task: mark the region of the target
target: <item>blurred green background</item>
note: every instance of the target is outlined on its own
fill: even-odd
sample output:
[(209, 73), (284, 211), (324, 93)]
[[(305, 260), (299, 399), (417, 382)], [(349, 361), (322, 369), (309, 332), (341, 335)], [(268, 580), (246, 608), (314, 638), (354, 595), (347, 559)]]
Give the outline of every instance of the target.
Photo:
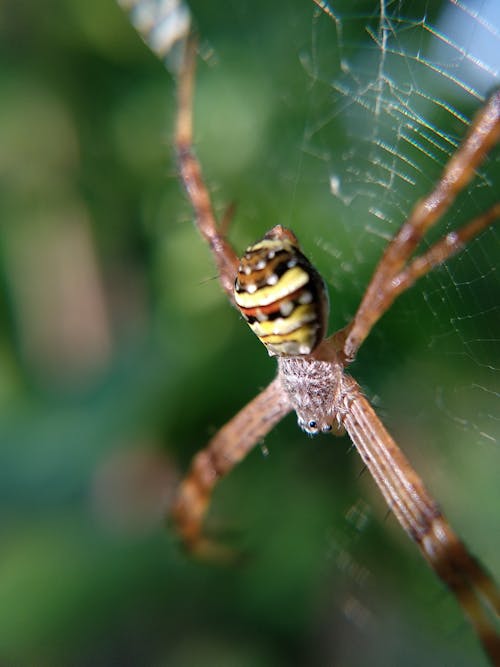
[[(175, 485), (196, 449), (273, 377), (274, 364), (221, 295), (208, 251), (198, 237), (170, 155), (175, 100), (173, 79), (143, 44), (112, 0), (9, 1), (0, 7), (1, 316), (0, 351), (0, 661), (2, 665), (172, 665), (176, 667), (274, 665), (481, 665), (485, 660), (459, 610), (391, 516), (347, 439), (306, 439), (289, 416), (217, 490), (209, 522), (249, 556), (241, 567), (223, 568), (190, 561), (181, 551), (163, 519)], [(230, 236), (239, 250), (277, 223), (291, 226), (331, 287), (331, 329), (343, 326), (352, 315), (384, 243), (437, 175), (487, 90), (496, 84), (499, 16), (468, 12), (467, 32), (443, 20), (453, 3), (405, 2), (387, 6), (386, 22), (380, 23), (380, 2), (335, 2), (336, 22), (307, 2), (200, 2), (190, 4), (201, 38), (196, 101), (196, 142), (218, 213), (232, 201), (238, 205)], [(490, 228), (461, 255), (425, 279), (396, 303), (361, 351), (352, 371), (470, 548), (500, 577), (498, 404), (499, 324), (499, 231)], [(483, 209), (499, 195), (498, 150), (440, 228), (441, 233)], [(487, 36), (497, 42), (477, 54)]]

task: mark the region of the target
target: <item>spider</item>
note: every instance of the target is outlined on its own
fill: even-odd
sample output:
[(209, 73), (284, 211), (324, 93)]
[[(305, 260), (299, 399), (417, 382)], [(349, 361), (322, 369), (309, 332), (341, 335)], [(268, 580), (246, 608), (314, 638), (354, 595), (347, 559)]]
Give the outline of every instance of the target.
[(463, 142), (447, 164), (434, 190), (416, 203), (410, 215), (386, 247), (352, 321), (343, 329), (325, 338), (328, 302), (324, 281), (302, 252), (295, 234), (278, 224), (239, 258), (226, 237), (227, 217), (218, 224), (193, 146), (192, 111), (197, 43), (193, 38), (187, 44), (179, 76), (175, 144), (180, 174), (194, 212), (197, 228), (211, 250), (224, 292), (276, 360), (278, 367), (276, 379), (215, 434), (206, 447), (195, 456), (185, 479), (181, 483), (170, 515), (187, 550), (203, 557), (224, 557), (226, 551), (203, 534), (202, 525), (215, 486), (286, 415), (295, 410), (299, 426), (308, 434), (347, 432), (397, 520), (462, 607), (493, 664), (500, 664), (500, 637), (493, 621), (500, 613), (500, 593), (495, 583), (456, 535), (421, 480), (381, 422), (355, 380), (345, 370), (379, 318), (387, 311), (395, 299), (418, 279), (465, 246), (468, 241), (500, 217), (500, 202), (457, 230), (449, 233), (420, 255), (412, 256), (427, 230), (433, 226), (453, 202), (458, 193), (472, 180), (479, 165), (500, 138), (500, 91), (495, 91), (474, 119)]

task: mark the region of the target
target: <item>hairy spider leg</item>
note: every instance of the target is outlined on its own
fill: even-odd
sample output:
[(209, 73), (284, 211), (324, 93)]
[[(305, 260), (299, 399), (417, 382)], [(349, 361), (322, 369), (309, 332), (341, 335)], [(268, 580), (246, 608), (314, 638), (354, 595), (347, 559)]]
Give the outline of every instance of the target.
[[(340, 395), (340, 418), (351, 439), (393, 513), (405, 531), (416, 544), (431, 567), (455, 596), (472, 624), (485, 650), (495, 665), (500, 664), (500, 637), (493, 619), (500, 614), (500, 593), (496, 584), (472, 555), (454, 532), (420, 478), (383, 425), (353, 378), (344, 373)], [(490, 607), (489, 612), (481, 605), (483, 601)]]
[(213, 209), (210, 196), (203, 180), (201, 166), (195, 154), (193, 147), (193, 133), (192, 126), (194, 79), (197, 49), (197, 40), (193, 36), (187, 42), (185, 48), (185, 57), (181, 66), (178, 84), (178, 105), (175, 135), (175, 145), (180, 174), (189, 198), (195, 212), (197, 227), (211, 249), (217, 268), (220, 282), (229, 299), (234, 303), (234, 282), (238, 265), (238, 258), (230, 243), (226, 239), (224, 234), (228, 221), (226, 215), (222, 229), (218, 224)]
[(176, 529), (188, 551), (206, 558), (218, 560), (226, 560), (231, 557), (231, 552), (203, 535), (202, 530), (202, 523), (210, 502), (214, 487), (220, 479), (228, 474), (267, 434), (292, 408), (279, 379), (275, 378), (265, 389), (224, 426), (217, 433), (210, 441), (206, 447), (195, 455), (187, 475), (181, 484), (171, 513)]

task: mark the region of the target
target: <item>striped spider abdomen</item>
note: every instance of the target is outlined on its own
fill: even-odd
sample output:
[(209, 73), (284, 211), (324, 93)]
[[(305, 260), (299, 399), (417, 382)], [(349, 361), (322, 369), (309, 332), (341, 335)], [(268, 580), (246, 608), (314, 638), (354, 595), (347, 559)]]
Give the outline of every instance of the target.
[(271, 356), (293, 356), (310, 354), (325, 336), (328, 314), (328, 297), (323, 279), (301, 251), (296, 236), (289, 230), (277, 224), (262, 239), (249, 247), (240, 261), (234, 289), (235, 302), (252, 330), (266, 347)]

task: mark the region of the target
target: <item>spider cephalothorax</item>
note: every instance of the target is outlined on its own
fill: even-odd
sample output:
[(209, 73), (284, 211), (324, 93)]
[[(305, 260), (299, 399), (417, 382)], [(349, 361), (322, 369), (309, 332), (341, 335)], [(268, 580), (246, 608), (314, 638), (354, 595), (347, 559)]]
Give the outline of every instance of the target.
[(343, 391), (343, 367), (339, 362), (331, 361), (325, 361), (309, 356), (303, 357), (279, 357), (278, 362), (278, 376), (296, 414), (299, 426), (310, 435), (315, 435), (321, 432), (327, 433), (333, 431), (337, 433), (343, 433), (343, 429), (339, 412), (340, 398)]

